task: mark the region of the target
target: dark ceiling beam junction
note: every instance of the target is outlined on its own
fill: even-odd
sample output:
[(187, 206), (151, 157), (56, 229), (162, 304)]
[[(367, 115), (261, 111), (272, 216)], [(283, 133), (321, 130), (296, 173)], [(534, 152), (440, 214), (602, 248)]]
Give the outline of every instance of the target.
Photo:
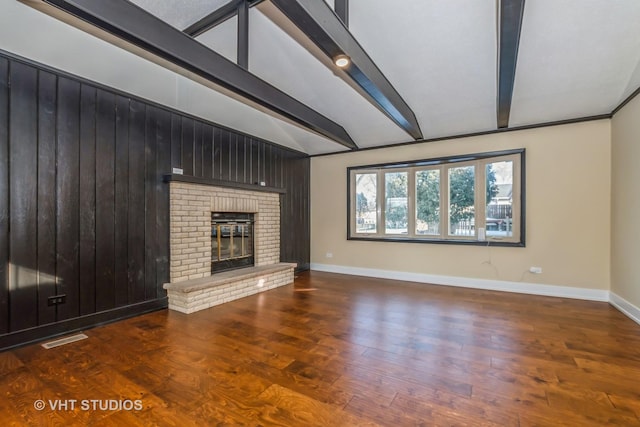
[(349, 0), (335, 0), (334, 7), (335, 11), (338, 16), (342, 21), (347, 28), (349, 26), (348, 22), (349, 16)]
[(272, 3), (327, 55), (332, 58), (342, 54), (347, 55), (351, 60), (351, 64), (343, 69), (371, 98), (392, 120), (415, 139), (419, 139), (423, 137), (414, 113), (382, 73), (334, 12), (324, 1), (312, 0), (272, 0)]
[(237, 8), (238, 19), (237, 28), (237, 64), (244, 69), (248, 71), (249, 63), (249, 7), (247, 1), (241, 1)]
[(238, 13), (238, 8), (241, 3), (247, 3), (249, 8), (259, 3), (264, 0), (232, 0), (199, 20), (183, 30), (184, 33), (194, 37), (196, 37), (212, 28), (233, 17)]
[(518, 51), (523, 18), (525, 0), (500, 0), (499, 13), (499, 41), (498, 64), (498, 90), (497, 123), (498, 128), (507, 128), (509, 124), (509, 120), (515, 77)]
[[(44, 0), (40, 1), (22, 0), (26, 3), (41, 9), (47, 4), (65, 12), (67, 19), (70, 13), (82, 21), (73, 20), (74, 24), (81, 27), (83, 21), (165, 61), (175, 65), (239, 96), (351, 149), (358, 148), (344, 128), (302, 103), (252, 74), (178, 30), (142, 9), (125, 0)], [(44, 11), (55, 15), (56, 11), (45, 8)]]

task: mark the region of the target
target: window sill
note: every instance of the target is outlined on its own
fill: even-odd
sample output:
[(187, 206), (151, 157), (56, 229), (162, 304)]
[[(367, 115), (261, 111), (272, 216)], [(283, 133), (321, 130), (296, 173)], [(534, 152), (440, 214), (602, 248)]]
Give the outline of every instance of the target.
[(370, 237), (360, 236), (348, 236), (346, 240), (363, 241), (392, 242), (403, 243), (439, 244), (467, 245), (474, 246), (525, 247), (525, 244), (521, 242), (498, 240), (493, 240), (489, 239), (484, 241), (464, 239), (438, 239), (420, 238), (398, 237), (386, 237), (374, 236)]

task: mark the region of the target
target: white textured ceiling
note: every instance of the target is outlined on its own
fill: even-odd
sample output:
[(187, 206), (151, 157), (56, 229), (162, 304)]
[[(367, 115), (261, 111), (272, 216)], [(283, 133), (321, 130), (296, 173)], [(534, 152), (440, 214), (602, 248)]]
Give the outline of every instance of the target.
[(463, 0), (447, 1), (403, 0), (401, 4), (384, 0), (351, 0), (349, 4), (349, 29), (416, 114), (425, 138), (439, 137), (494, 129), (496, 121), (496, 8), (494, 1)]
[(634, 0), (603, 1), (599, 0), (536, 0), (526, 2), (512, 105), (510, 125), (517, 126), (599, 115), (609, 113), (640, 85), (638, 62), (640, 58), (640, 1)]
[[(249, 58), (249, 70), (264, 80), (270, 82), (283, 91), (299, 100), (335, 122), (340, 123), (360, 147), (375, 145), (381, 141), (400, 142), (407, 140), (407, 134), (391, 121), (379, 110), (345, 82), (342, 71), (335, 69), (329, 61), (322, 62), (290, 36), (292, 32), (297, 39), (302, 38), (290, 24), (286, 31), (274, 23), (272, 19), (284, 26), (287, 22), (285, 17), (280, 14), (276, 8), (266, 2), (251, 9), (250, 17)], [(344, 117), (350, 117), (345, 122)]]
[(230, 2), (230, 0), (172, 0), (168, 1), (164, 0), (129, 0), (133, 3), (148, 11), (176, 28), (182, 30), (217, 9)]
[[(386, 0), (349, 0), (349, 30), (415, 114), (425, 139), (496, 130), (497, 124), (497, 0), (404, 0), (396, 3)], [(529, 0), (525, 4), (509, 127), (532, 125), (608, 114), (640, 86), (640, 0)], [(343, 146), (199, 82), (194, 81), (68, 25), (15, 0), (0, 0), (0, 49), (67, 71), (270, 141), (311, 154), (344, 151)], [(249, 71), (342, 126), (361, 148), (413, 141), (411, 137), (379, 110), (294, 26), (267, 0), (249, 10)], [(183, 29), (224, 4), (229, 0), (132, 0), (137, 4), (178, 29)], [(232, 61), (236, 59), (237, 18), (233, 17), (197, 37), (198, 41)], [(334, 0), (323, 0), (331, 8)]]
[(200, 35), (195, 39), (200, 42), (231, 61), (236, 62), (237, 56), (237, 17), (234, 16), (223, 22), (211, 30)]

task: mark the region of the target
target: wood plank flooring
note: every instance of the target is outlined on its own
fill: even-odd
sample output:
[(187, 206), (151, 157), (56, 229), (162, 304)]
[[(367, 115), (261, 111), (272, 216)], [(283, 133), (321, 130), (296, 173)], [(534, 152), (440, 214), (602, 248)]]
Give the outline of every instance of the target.
[[(50, 350), (34, 345), (0, 353), (0, 426), (27, 425), (201, 426), (205, 425), (292, 426), (452, 426), (563, 426), (640, 425), (640, 327), (606, 303), (582, 301), (426, 285), (308, 271), (298, 276), (294, 284), (189, 315), (164, 310), (85, 331), (90, 338)], [(122, 407), (93, 408), (91, 400)], [(34, 401), (44, 400), (45, 410), (35, 410)], [(140, 410), (121, 409), (139, 400)], [(51, 409), (56, 402), (67, 402), (67, 408)]]

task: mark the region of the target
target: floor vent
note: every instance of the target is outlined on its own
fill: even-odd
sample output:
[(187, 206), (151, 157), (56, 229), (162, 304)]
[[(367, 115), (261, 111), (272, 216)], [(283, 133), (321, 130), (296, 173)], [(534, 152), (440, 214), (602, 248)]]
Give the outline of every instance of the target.
[(45, 349), (49, 349), (67, 344), (82, 340), (88, 338), (88, 336), (84, 334), (80, 333), (75, 335), (70, 336), (49, 342), (42, 344)]

